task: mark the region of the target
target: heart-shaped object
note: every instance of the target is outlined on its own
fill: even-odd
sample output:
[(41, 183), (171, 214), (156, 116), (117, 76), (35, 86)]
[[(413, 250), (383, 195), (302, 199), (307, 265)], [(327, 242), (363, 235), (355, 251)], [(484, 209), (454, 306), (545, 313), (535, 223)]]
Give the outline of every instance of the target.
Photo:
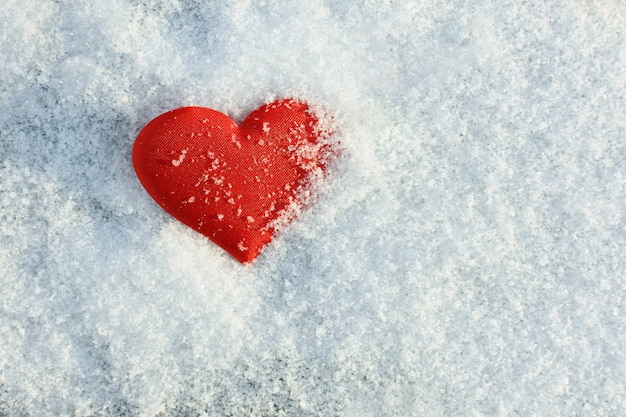
[(139, 180), (151, 197), (164, 209), (178, 220), (207, 237), (243, 263), (251, 262), (273, 238), (278, 227), (291, 221), (306, 204), (311, 185), (324, 175), (328, 163), (334, 152), (327, 135), (320, 129), (318, 119), (305, 103), (290, 98), (267, 104), (252, 112), (239, 126), (226, 115), (211, 109), (200, 107), (185, 107), (167, 112), (150, 121), (137, 136), (132, 153), (133, 164)]

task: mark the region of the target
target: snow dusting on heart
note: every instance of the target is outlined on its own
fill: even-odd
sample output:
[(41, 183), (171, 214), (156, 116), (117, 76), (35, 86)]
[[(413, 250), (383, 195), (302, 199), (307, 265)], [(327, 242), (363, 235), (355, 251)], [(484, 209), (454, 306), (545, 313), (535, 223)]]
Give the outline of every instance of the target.
[(309, 203), (312, 186), (324, 177), (328, 163), (337, 155), (336, 146), (331, 143), (329, 131), (320, 128), (319, 118), (311, 112), (307, 104), (293, 99), (284, 99), (267, 104), (251, 113), (239, 126), (227, 116), (214, 110), (201, 107), (184, 107), (162, 114), (147, 124), (137, 137), (133, 150), (133, 164), (140, 182), (159, 205), (178, 220), (209, 238), (242, 263), (252, 262), (272, 239), (280, 227), (290, 222)]

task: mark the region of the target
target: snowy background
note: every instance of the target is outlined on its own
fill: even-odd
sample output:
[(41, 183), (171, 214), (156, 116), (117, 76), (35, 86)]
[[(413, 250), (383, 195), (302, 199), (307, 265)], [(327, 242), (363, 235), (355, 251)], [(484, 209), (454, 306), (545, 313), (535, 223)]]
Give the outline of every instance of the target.
[[(290, 1), (258, 0), (1, 0), (0, 27), (0, 416), (540, 416), (625, 416), (626, 407), (626, 7), (621, 0), (592, 1), (296, 0)], [(292, 96), (328, 110), (338, 124), (346, 153), (316, 204), (279, 236), (250, 267), (243, 267), (208, 240), (167, 216), (142, 189), (131, 166), (131, 146), (141, 128), (160, 113), (183, 105), (206, 105), (239, 120), (266, 101)]]

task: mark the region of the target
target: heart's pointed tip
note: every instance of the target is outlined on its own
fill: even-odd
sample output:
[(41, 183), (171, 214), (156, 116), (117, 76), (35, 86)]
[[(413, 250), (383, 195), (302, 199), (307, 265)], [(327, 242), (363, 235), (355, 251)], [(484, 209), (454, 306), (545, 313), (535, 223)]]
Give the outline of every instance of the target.
[(237, 251), (238, 252), (230, 251), (226, 251), (241, 264), (245, 266), (250, 266), (253, 262), (260, 254), (261, 250), (256, 251), (247, 251), (243, 252)]

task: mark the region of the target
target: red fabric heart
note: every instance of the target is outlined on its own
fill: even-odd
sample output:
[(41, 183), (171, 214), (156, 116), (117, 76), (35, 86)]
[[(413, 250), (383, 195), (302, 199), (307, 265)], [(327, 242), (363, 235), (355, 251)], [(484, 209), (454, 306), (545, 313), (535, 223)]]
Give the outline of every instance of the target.
[(312, 181), (323, 174), (333, 151), (325, 139), (327, 135), (320, 131), (318, 120), (305, 103), (296, 100), (284, 99), (265, 105), (251, 113), (239, 127), (227, 116), (211, 109), (199, 107), (184, 107), (162, 114), (147, 124), (139, 134), (134, 144), (132, 156), (134, 168), (141, 183), (153, 199), (172, 216), (212, 240), (242, 263), (250, 262), (258, 256), (264, 246), (270, 242), (279, 226), (290, 221), (304, 205)]

